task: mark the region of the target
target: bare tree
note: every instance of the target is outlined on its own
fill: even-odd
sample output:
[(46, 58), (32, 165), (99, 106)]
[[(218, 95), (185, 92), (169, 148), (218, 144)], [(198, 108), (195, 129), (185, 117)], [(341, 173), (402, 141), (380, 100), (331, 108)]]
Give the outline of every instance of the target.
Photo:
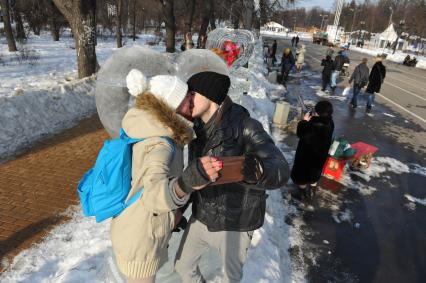
[(96, 49), (95, 51), (96, 41), (96, 0), (53, 0), (55, 4), (69, 22), (74, 35), (77, 54), (78, 72), (78, 77), (81, 78), (89, 76), (95, 73), (97, 68)]
[(27, 39), (26, 38), (26, 36), (25, 32), (21, 15), (20, 11), (17, 6), (17, 4), (14, 0), (11, 4), (10, 8), (15, 22), (16, 32), (16, 37), (18, 40), (18, 41)]
[(184, 34), (187, 34), (188, 32), (192, 32), (192, 24), (194, 16), (196, 0), (185, 0), (185, 5), (187, 8), (187, 13), (185, 14), (184, 25)]
[(47, 7), (49, 20), (48, 20), (51, 33), (54, 41), (59, 41), (60, 35), (60, 31), (63, 20), (62, 16), (60, 12), (56, 6), (54, 4), (52, 0), (48, 0), (46, 1), (46, 5)]
[(176, 27), (174, 9), (174, 0), (159, 0), (162, 6), (162, 9), (165, 22), (166, 32), (166, 51), (171, 53), (175, 52), (175, 37)]
[(254, 4), (254, 0), (243, 0), (243, 25), (245, 29), (250, 30), (252, 29), (253, 23)]
[(213, 11), (212, 11), (214, 8), (213, 1), (215, 0), (207, 0), (205, 4), (202, 8), (201, 13), (201, 25), (200, 25), (198, 41), (197, 46), (200, 46), (201, 44), (201, 38), (206, 37), (207, 31)]
[(116, 0), (117, 7), (116, 22), (117, 27), (115, 28), (117, 29), (116, 33), (117, 41), (117, 48), (121, 48), (122, 46), (122, 3), (123, 5), (122, 0)]
[(9, 51), (12, 52), (17, 51), (15, 41), (12, 30), (11, 25), (9, 10), (9, 5), (8, 0), (0, 0), (1, 12), (2, 10), (4, 25), (4, 29), (6, 37), (8, 44)]

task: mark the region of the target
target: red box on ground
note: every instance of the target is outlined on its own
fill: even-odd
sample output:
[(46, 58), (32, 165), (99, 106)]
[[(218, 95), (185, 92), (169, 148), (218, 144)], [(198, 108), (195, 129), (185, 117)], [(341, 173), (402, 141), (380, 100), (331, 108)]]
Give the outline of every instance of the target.
[(329, 156), (326, 161), (326, 163), (323, 170), (323, 175), (328, 178), (333, 180), (338, 181), (340, 180), (343, 174), (343, 170), (345, 165), (347, 161), (346, 159), (338, 159)]

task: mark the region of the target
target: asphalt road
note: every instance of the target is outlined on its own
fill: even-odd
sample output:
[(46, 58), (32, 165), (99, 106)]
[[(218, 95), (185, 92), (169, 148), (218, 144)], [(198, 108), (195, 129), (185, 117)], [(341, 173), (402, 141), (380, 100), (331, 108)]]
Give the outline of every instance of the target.
[[(302, 246), (293, 248), (294, 260), (300, 260), (300, 254), (307, 267), (307, 282), (314, 282), (424, 282), (426, 275), (426, 206), (419, 205), (413, 210), (408, 209), (405, 195), (409, 194), (424, 200), (426, 196), (426, 177), (412, 172), (399, 174), (392, 172), (381, 174), (368, 180), (361, 179), (355, 173), (347, 172), (352, 180), (358, 182), (360, 186), (370, 186), (377, 189), (374, 194), (366, 196), (353, 189), (346, 188), (339, 183), (322, 180), (321, 189), (314, 203), (315, 212), (303, 212), (303, 219), (306, 225), (302, 228), (305, 237)], [(332, 100), (334, 108), (335, 136), (343, 136), (351, 142), (361, 141), (377, 146), (379, 150), (376, 156), (395, 159), (405, 164), (417, 164), (426, 168), (426, 146), (425, 123), (420, 119), (426, 119), (425, 85), (426, 81), (425, 71), (406, 67), (387, 62), (388, 73), (381, 96), (376, 97), (376, 104), (371, 115), (365, 113), (365, 96), (360, 96), (359, 107), (355, 110), (348, 107), (348, 101)], [(307, 87), (302, 90), (303, 99), (317, 101), (322, 98), (316, 95), (315, 90), (320, 84), (321, 67), (319, 61), (325, 53), (325, 48), (307, 43), (306, 66), (307, 73), (301, 78)], [(332, 206), (340, 205), (340, 211), (350, 210), (353, 217), (352, 222), (338, 223), (332, 218), (333, 212)], [(297, 90), (297, 76), (290, 77), (288, 92), (285, 98), (294, 105), (296, 98), (294, 94)], [(369, 58), (371, 67), (372, 57), (352, 51), (350, 55), (352, 70), (363, 57)], [(282, 141), (294, 149), (298, 141), (296, 136), (289, 136)], [(283, 49), (289, 46), (289, 40), (279, 40), (277, 54), (281, 54)], [(295, 217), (290, 216), (285, 220), (291, 224)], [(313, 262), (309, 254), (317, 254)], [(342, 81), (339, 86), (345, 86), (348, 82)], [(354, 223), (359, 223), (361, 227), (355, 228)], [(341, 94), (342, 87), (336, 93)]]
[[(406, 66), (398, 64), (385, 60), (384, 63), (387, 69), (387, 74), (382, 87), (381, 93), (376, 96), (376, 103), (380, 103), (388, 106), (392, 109), (402, 114), (404, 117), (425, 127), (426, 125), (426, 70)], [(326, 47), (309, 43), (305, 43), (308, 51), (308, 60), (314, 61), (313, 66), (320, 65), (321, 60), (325, 55)], [(350, 51), (350, 68), (351, 72), (361, 61), (363, 57), (368, 58), (368, 63), (370, 70), (374, 62), (374, 57), (354, 51)], [(346, 80), (339, 85), (343, 86), (347, 85), (348, 81)]]

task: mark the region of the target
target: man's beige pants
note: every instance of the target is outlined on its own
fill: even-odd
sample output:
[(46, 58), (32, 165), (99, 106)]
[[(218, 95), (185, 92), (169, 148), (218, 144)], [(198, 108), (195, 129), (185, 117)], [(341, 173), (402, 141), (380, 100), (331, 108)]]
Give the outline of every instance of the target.
[(242, 277), (242, 268), (247, 256), (247, 251), (250, 245), (253, 231), (247, 232), (224, 231), (214, 232), (208, 231), (207, 226), (194, 218), (192, 216), (182, 238), (179, 249), (177, 253), (175, 265), (176, 270), (182, 278), (182, 282), (187, 283), (201, 283), (205, 282), (200, 272), (198, 265), (202, 255), (211, 247), (218, 250), (221, 258), (224, 274), (224, 283), (237, 283), (241, 281)]

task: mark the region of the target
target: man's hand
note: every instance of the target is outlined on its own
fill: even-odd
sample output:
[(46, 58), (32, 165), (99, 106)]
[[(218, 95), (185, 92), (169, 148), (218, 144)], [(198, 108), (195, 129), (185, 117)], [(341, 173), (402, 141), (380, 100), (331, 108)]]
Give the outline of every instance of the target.
[(242, 172), (244, 177), (243, 181), (249, 184), (257, 184), (262, 177), (263, 173), (263, 168), (260, 162), (255, 156), (251, 155), (247, 155), (245, 158), (243, 170)]

